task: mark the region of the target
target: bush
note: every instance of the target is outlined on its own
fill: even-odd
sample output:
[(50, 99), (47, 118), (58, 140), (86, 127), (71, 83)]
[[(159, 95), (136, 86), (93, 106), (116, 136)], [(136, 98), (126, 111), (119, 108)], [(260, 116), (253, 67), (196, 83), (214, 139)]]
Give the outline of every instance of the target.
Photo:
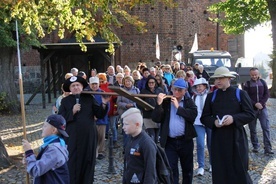
[(1, 92), (0, 95), (0, 113), (7, 112), (8, 110), (8, 103), (6, 102), (6, 98), (7, 94), (5, 92)]

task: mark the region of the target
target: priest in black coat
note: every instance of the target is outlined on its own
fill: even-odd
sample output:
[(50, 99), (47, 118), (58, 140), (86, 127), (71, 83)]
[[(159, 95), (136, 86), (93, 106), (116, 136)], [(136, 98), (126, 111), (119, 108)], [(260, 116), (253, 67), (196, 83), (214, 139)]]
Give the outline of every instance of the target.
[(231, 74), (227, 68), (223, 67), (219, 67), (211, 78), (215, 78), (215, 84), (218, 89), (215, 98), (213, 98), (214, 92), (209, 94), (206, 99), (205, 104), (201, 118), (201, 122), (206, 126), (212, 129), (211, 151), (212, 176), (213, 184), (251, 184), (252, 181), (248, 173), (248, 141), (244, 126), (253, 120), (255, 117), (251, 102), (249, 97), (245, 91), (239, 90), (237, 95), (236, 92), (237, 88), (230, 86), (231, 78), (236, 77)]
[(69, 156), (68, 166), (70, 174), (70, 184), (89, 184), (93, 183), (94, 177), (94, 172), (96, 159), (97, 137), (97, 132), (95, 123), (94, 118), (102, 119), (106, 115), (108, 108), (107, 103), (111, 97), (102, 98), (102, 104), (98, 104), (95, 99), (93, 95), (87, 94), (81, 94), (82, 90), (88, 85), (86, 81), (82, 78), (77, 76), (73, 76), (65, 81), (63, 87), (65, 92), (70, 92), (72, 94), (62, 99), (60, 107), (58, 113), (62, 115), (66, 120), (67, 124), (66, 131), (69, 135), (69, 137), (66, 141), (68, 146)]

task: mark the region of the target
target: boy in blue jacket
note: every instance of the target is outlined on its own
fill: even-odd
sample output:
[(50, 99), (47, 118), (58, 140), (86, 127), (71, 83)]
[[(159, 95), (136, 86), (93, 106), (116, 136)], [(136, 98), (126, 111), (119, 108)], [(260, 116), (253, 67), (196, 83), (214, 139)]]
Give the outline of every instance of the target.
[(27, 140), (23, 139), (22, 142), (23, 148), (25, 152), (25, 157), (22, 161), (27, 164), (27, 172), (34, 178), (33, 183), (38, 184), (45, 183), (49, 183), (69, 184), (69, 171), (67, 166), (68, 156), (68, 152), (63, 137), (69, 137), (65, 130), (66, 122), (64, 118), (60, 115), (53, 114), (49, 116), (45, 121), (42, 128), (43, 145), (40, 148), (39, 152), (37, 156), (35, 156), (30, 144)]

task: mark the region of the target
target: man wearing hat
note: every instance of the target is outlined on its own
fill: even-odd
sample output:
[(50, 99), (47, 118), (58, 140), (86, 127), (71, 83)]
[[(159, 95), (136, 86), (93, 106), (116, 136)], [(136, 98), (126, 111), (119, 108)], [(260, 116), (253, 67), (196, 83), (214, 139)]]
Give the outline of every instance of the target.
[(169, 98), (166, 97), (166, 94), (160, 93), (157, 98), (157, 103), (153, 111), (152, 116), (152, 120), (156, 122), (161, 122), (160, 136), (160, 145), (164, 148), (173, 172), (174, 184), (179, 184), (179, 179), (178, 160), (179, 158), (182, 170), (182, 176), (183, 180), (182, 183), (188, 184), (192, 184), (193, 174), (193, 153), (194, 147), (193, 138), (196, 137), (196, 133), (195, 129), (193, 125), (197, 114), (197, 108), (192, 99), (184, 95), (187, 91), (188, 86), (184, 79), (181, 78), (176, 80), (172, 86), (173, 97)]
[[(96, 155), (97, 159), (101, 160), (101, 159), (105, 158), (105, 140), (106, 126), (108, 123), (108, 116), (107, 114), (103, 117), (105, 118), (99, 119), (95, 118), (96, 122), (97, 131), (98, 135), (98, 143)], [(91, 90), (95, 92), (104, 92), (104, 90), (100, 89), (99, 84), (99, 78), (97, 77), (90, 77), (89, 80)], [(102, 99), (100, 94), (95, 94), (94, 96), (96, 100), (99, 104), (102, 102)], [(109, 106), (110, 108), (110, 103)]]
[(62, 99), (60, 108), (58, 113), (62, 115), (65, 119), (67, 123), (67, 128), (66, 130), (70, 137), (66, 139), (68, 146), (69, 155), (69, 159), (68, 163), (70, 174), (70, 183), (76, 184), (77, 183), (92, 183), (94, 178), (94, 172), (96, 156), (97, 140), (97, 133), (94, 118), (95, 117), (99, 119), (103, 118), (106, 114), (108, 109), (107, 104), (110, 98), (102, 96), (102, 103), (98, 104), (94, 97), (89, 94), (83, 94), (81, 93), (88, 84), (82, 77), (77, 76), (73, 76), (65, 81), (63, 87), (65, 92), (70, 92), (72, 94)]
[[(225, 67), (220, 67), (215, 70), (214, 75), (210, 78), (214, 78), (217, 91), (209, 94), (206, 99), (201, 118), (201, 122), (206, 126), (212, 130), (211, 146), (211, 150), (212, 179), (214, 184), (229, 183), (243, 183), (250, 184), (252, 181), (248, 173), (248, 141), (244, 126), (250, 122), (255, 118), (254, 112), (251, 103), (250, 99), (247, 93), (234, 87), (230, 86), (231, 78), (236, 77)], [(237, 98), (237, 92), (240, 97), (240, 99)], [(212, 96), (216, 94), (215, 98)]]
[(53, 114), (49, 116), (45, 121), (42, 127), (42, 132), (43, 144), (40, 148), (40, 150), (37, 156), (35, 156), (30, 144), (27, 140), (23, 139), (22, 142), (23, 148), (25, 152), (25, 157), (23, 161), (27, 166), (27, 171), (34, 179), (34, 183), (56, 183), (65, 184), (69, 183), (69, 173), (67, 164), (68, 158), (68, 152), (66, 148), (65, 142), (63, 138), (69, 136), (65, 131), (66, 122), (64, 118), (60, 115)]

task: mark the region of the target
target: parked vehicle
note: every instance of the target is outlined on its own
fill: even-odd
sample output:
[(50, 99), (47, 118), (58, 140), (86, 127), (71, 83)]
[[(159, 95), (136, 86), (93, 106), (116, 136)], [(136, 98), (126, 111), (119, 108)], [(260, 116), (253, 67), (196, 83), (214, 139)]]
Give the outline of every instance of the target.
[[(197, 63), (204, 66), (204, 68), (209, 74), (211, 76), (213, 75), (215, 70), (219, 67), (224, 66), (228, 68), (236, 77), (236, 78), (232, 80), (231, 84), (237, 86), (241, 85), (245, 82), (250, 79), (249, 72), (250, 67), (242, 67), (239, 63), (235, 68), (235, 64), (232, 60), (231, 54), (229, 52), (216, 50), (210, 49), (212, 50), (199, 50), (189, 54), (188, 60), (186, 64), (192, 66), (193, 66)], [(214, 79), (208, 82), (212, 85), (214, 83)]]

